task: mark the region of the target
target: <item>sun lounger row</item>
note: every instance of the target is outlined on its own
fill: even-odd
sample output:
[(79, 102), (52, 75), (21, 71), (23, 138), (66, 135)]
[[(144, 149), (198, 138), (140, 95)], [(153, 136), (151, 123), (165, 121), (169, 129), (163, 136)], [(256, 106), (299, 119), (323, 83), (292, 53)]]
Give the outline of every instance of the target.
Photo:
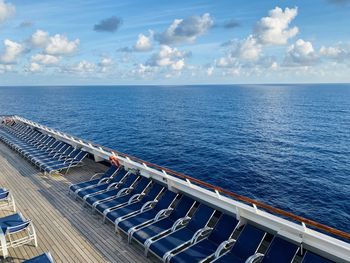
[[(139, 175), (136, 171), (126, 171), (121, 167), (112, 166), (97, 179), (95, 175), (91, 180), (70, 186), (69, 191), (76, 199), (82, 200), (84, 205), (91, 207), (92, 211), (100, 213), (104, 220), (112, 222), (115, 226), (116, 232), (126, 234), (129, 242), (135, 241), (144, 247), (146, 255), (151, 254), (165, 262), (177, 263), (184, 262), (240, 262), (289, 263), (293, 261), (296, 256), (301, 257), (300, 245), (279, 235), (268, 233), (252, 222), (238, 221), (235, 215), (223, 213), (185, 194), (173, 192), (161, 183)], [(325, 263), (330, 261), (311, 252), (303, 253), (302, 263), (321, 262)]]
[(34, 165), (39, 168), (42, 172), (50, 174), (63, 171), (64, 169), (66, 172), (71, 168), (80, 165), (85, 157), (87, 156), (87, 153), (55, 138), (49, 135), (43, 133), (23, 124), (18, 123), (11, 126), (3, 124), (0, 127), (0, 140), (7, 144), (11, 148), (16, 151)]

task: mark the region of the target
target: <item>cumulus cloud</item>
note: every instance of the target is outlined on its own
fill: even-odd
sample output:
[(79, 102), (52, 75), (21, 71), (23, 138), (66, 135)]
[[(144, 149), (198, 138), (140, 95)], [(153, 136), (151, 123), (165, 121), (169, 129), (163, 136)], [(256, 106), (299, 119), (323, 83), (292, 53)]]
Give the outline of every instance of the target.
[(262, 51), (262, 47), (255, 38), (251, 35), (248, 38), (243, 41), (236, 42), (233, 46), (231, 52), (231, 56), (239, 58), (243, 60), (254, 61), (256, 61), (260, 56)]
[(97, 66), (95, 63), (87, 61), (88, 60), (83, 60), (75, 64), (62, 67), (61, 70), (63, 72), (69, 73), (73, 73), (82, 74), (82, 75), (96, 72)]
[(27, 72), (33, 73), (42, 72), (43, 70), (42, 66), (39, 64), (35, 62), (32, 62), (26, 69)]
[(45, 48), (45, 52), (48, 54), (55, 55), (68, 55), (73, 53), (76, 51), (80, 42), (79, 38), (72, 41), (69, 41), (67, 37), (59, 34), (53, 35), (55, 36), (50, 37), (49, 42)]
[(259, 41), (263, 44), (282, 45), (287, 44), (289, 39), (293, 37), (297, 34), (299, 30), (296, 26), (291, 28), (290, 29), (290, 24), (294, 19), (297, 15), (298, 11), (296, 7), (294, 8), (288, 8), (288, 7), (283, 10), (279, 7), (275, 7), (275, 8), (269, 11), (269, 16), (261, 18), (261, 19), (257, 24), (255, 31), (256, 36)]
[(145, 36), (144, 34), (139, 34), (136, 43), (133, 48), (136, 51), (140, 52), (144, 52), (149, 51), (153, 49), (153, 47), (151, 39), (153, 35), (152, 32), (151, 32), (149, 36)]
[(4, 64), (0, 64), (0, 74), (4, 74), (4, 73), (12, 71), (13, 67), (12, 69), (12, 65)]
[(234, 40), (224, 45), (228, 48), (228, 50), (225, 56), (220, 58), (216, 62), (216, 66), (223, 68), (233, 67), (237, 67), (241, 64), (246, 63), (250, 63), (258, 61), (260, 59), (262, 52), (262, 46), (256, 39), (252, 34), (243, 40)]
[(31, 42), (34, 47), (39, 47), (43, 48), (48, 44), (49, 40), (49, 33), (42, 30), (37, 30), (31, 37)]
[(4, 0), (0, 0), (0, 24), (2, 23), (13, 15), (15, 15), (14, 14), (16, 10), (15, 6), (10, 3), (6, 3)]
[(77, 39), (70, 41), (66, 36), (59, 34), (57, 34), (53, 36), (49, 36), (49, 33), (45, 31), (41, 30), (37, 30), (32, 36), (31, 38), (31, 42), (34, 47), (38, 47), (43, 49), (46, 54), (55, 55), (69, 55), (75, 52), (78, 48), (80, 41), (81, 40)]
[(179, 51), (177, 48), (173, 48), (169, 46), (165, 45), (161, 45), (160, 48), (159, 52), (153, 55), (149, 60), (147, 64), (147, 65), (159, 67), (168, 67), (174, 70), (179, 71), (183, 69), (185, 65), (185, 58), (190, 55), (189, 54), (188, 52)]
[(52, 55), (46, 54), (37, 54), (32, 56), (32, 61), (38, 63), (46, 65), (53, 65), (58, 64), (58, 63), (60, 60), (60, 58)]
[(302, 40), (303, 39), (298, 39), (295, 43), (288, 47), (286, 56), (284, 62), (285, 66), (309, 66), (315, 63), (318, 59), (318, 57), (315, 51), (311, 42)]
[(209, 77), (210, 76), (212, 75), (214, 71), (214, 67), (210, 66), (212, 67), (208, 67), (206, 71), (206, 73)]
[(347, 61), (350, 59), (350, 45), (349, 45), (340, 44), (335, 46), (331, 46), (325, 47), (327, 46), (322, 46), (319, 51), (321, 57), (327, 59), (334, 60), (338, 62), (342, 62)]
[(155, 39), (159, 41), (162, 45), (163, 44), (190, 43), (195, 41), (197, 38), (205, 33), (212, 27), (214, 22), (212, 18), (208, 12), (200, 16), (193, 16), (183, 19), (175, 19), (173, 22), (164, 32), (155, 34)]
[(101, 20), (100, 22), (94, 25), (94, 31), (101, 32), (110, 32), (112, 33), (118, 30), (122, 23), (122, 19), (115, 16), (112, 16), (112, 17)]
[(25, 51), (25, 47), (21, 44), (10, 40), (9, 39), (5, 39), (3, 43), (4, 43), (5, 48), (3, 52), (0, 56), (0, 61), (6, 64), (10, 64), (15, 63), (18, 57)]
[(110, 71), (111, 68), (114, 63), (112, 59), (112, 58), (106, 56), (102, 56), (100, 62), (99, 61), (98, 66), (100, 70), (100, 72), (105, 73), (109, 71)]

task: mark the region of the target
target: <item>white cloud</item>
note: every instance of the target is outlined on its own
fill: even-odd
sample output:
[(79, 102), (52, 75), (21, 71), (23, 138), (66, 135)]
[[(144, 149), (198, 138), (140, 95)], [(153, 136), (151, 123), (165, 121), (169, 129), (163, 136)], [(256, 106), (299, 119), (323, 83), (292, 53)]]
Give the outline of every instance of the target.
[(25, 51), (25, 49), (23, 45), (19, 43), (9, 40), (10, 39), (5, 39), (3, 43), (4, 43), (5, 48), (3, 52), (0, 56), (0, 61), (6, 64), (8, 64), (15, 63), (17, 58)]
[(318, 57), (315, 51), (311, 42), (302, 40), (303, 39), (298, 39), (295, 43), (288, 47), (286, 56), (284, 61), (284, 65), (289, 66), (309, 66), (315, 63), (318, 59)]
[(4, 64), (0, 64), (0, 74), (6, 73), (7, 72), (12, 71), (13, 67), (12, 69), (12, 65)]
[(133, 49), (136, 51), (140, 52), (144, 52), (152, 50), (153, 46), (152, 45), (151, 39), (152, 37), (152, 33), (148, 36), (143, 35), (145, 34), (139, 34), (138, 37), (136, 44), (135, 44)]
[(169, 46), (165, 45), (161, 45), (158, 53), (154, 54), (148, 62), (148, 65), (152, 66), (165, 67), (169, 67), (174, 70), (178, 71), (183, 69), (185, 65), (185, 60), (184, 60), (188, 55), (188, 53), (181, 51), (180, 52), (177, 48), (173, 48)]
[(0, 24), (2, 23), (13, 15), (15, 15), (14, 14), (16, 10), (15, 6), (10, 3), (6, 3), (4, 0), (0, 0)]
[(91, 73), (95, 72), (97, 68), (96, 64), (85, 60), (83, 60), (78, 63), (74, 65), (68, 67), (63, 71), (67, 71), (73, 73), (77, 73), (84, 74)]
[(183, 58), (181, 59), (180, 59), (171, 64), (171, 68), (174, 70), (179, 71), (183, 69), (185, 65), (185, 62)]
[(45, 48), (49, 41), (49, 33), (42, 30), (37, 30), (32, 36), (31, 38), (31, 42), (34, 47), (38, 47)]
[(43, 70), (42, 66), (39, 64), (35, 62), (32, 62), (28, 68), (27, 67), (27, 71), (28, 71), (32, 73), (42, 72)]
[(52, 37), (50, 37), (48, 45), (45, 47), (45, 51), (47, 54), (56, 55), (68, 55), (73, 53), (76, 51), (80, 42), (79, 38), (72, 41), (69, 41), (67, 37), (59, 34), (57, 34)]
[(156, 34), (155, 37), (161, 44), (186, 43), (190, 43), (193, 42), (201, 35), (205, 33), (212, 27), (214, 22), (212, 18), (209, 13), (206, 13), (201, 16), (193, 16), (183, 19), (175, 19), (173, 22), (164, 32)]
[(69, 55), (73, 53), (77, 50), (80, 40), (78, 39), (71, 41), (65, 36), (63, 35), (57, 34), (53, 36), (50, 36), (48, 32), (42, 30), (37, 30), (32, 36), (31, 38), (31, 42), (34, 47), (42, 48), (46, 54), (53, 55)]
[(52, 65), (57, 64), (60, 60), (60, 58), (52, 55), (44, 54), (37, 54), (33, 56), (32, 57), (32, 61), (38, 63), (48, 65)]
[(105, 73), (109, 71), (110, 71), (111, 67), (114, 63), (112, 59), (113, 58), (107, 57), (101, 57), (101, 59), (99, 63), (98, 62), (99, 69), (100, 67), (100, 72)]
[(244, 60), (251, 61), (256, 61), (260, 56), (262, 51), (262, 47), (252, 35), (251, 34), (248, 38), (243, 41), (239, 41), (235, 43), (234, 44), (231, 51), (231, 56), (234, 57)]
[(214, 71), (214, 67), (208, 67), (206, 71), (206, 73), (209, 77), (210, 76), (212, 75)]
[(111, 66), (113, 64), (113, 60), (111, 58), (107, 57), (102, 57), (100, 63), (99, 61), (99, 66), (104, 67)]
[(350, 61), (350, 45), (345, 45), (341, 43), (337, 44), (339, 45), (334, 46), (330, 46), (328, 47), (322, 46), (319, 51), (321, 57), (327, 59), (334, 60), (338, 62), (343, 62)]
[(269, 16), (261, 18), (261, 20), (257, 23), (256, 30), (256, 36), (259, 41), (263, 44), (283, 45), (288, 43), (288, 40), (296, 35), (299, 31), (297, 27), (290, 28), (289, 26), (292, 21), (297, 15), (298, 11), (296, 7), (294, 8), (288, 8), (288, 7), (283, 10), (279, 7), (275, 7), (275, 8), (269, 11)]

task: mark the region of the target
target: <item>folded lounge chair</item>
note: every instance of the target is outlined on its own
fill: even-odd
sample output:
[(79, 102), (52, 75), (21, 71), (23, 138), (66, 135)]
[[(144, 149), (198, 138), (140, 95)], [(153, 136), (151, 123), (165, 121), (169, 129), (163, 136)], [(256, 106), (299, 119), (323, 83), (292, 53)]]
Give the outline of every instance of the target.
[(87, 205), (91, 206), (95, 203), (104, 200), (108, 200), (108, 198), (112, 198), (115, 196), (122, 196), (132, 189), (133, 187), (137, 182), (140, 176), (132, 173), (130, 173), (122, 183), (114, 185), (113, 187), (109, 187), (107, 190), (97, 194), (84, 198), (84, 204)]
[(148, 188), (151, 186), (152, 182), (151, 180), (145, 177), (140, 177), (142, 178), (138, 181), (136, 186), (125, 194), (126, 195), (118, 196), (119, 195), (109, 198), (108, 200), (104, 200), (98, 201), (93, 204), (93, 211), (97, 211), (101, 214), (105, 215), (110, 212), (120, 207), (140, 201), (144, 196)]
[(51, 252), (46, 252), (48, 253), (45, 253), (31, 259), (25, 261), (22, 263), (54, 263), (54, 261), (50, 253)]
[[(228, 240), (220, 245), (215, 253), (215, 259), (213, 262), (217, 263), (230, 262), (240, 263), (244, 263), (253, 255), (254, 255), (260, 246), (264, 238), (265, 238), (266, 232), (260, 229), (259, 229), (252, 225), (246, 224), (239, 235), (237, 241), (233, 240)], [(225, 249), (229, 248), (231, 245), (232, 247), (230, 250), (223, 254), (220, 253)]]
[(152, 224), (138, 228), (136, 232), (131, 233), (132, 238), (139, 243), (143, 245), (148, 240), (147, 242), (151, 242), (152, 240), (162, 236), (170, 232), (172, 227), (179, 219), (183, 221), (184, 217), (189, 219), (188, 215), (195, 205), (196, 201), (191, 198), (187, 196), (183, 195), (178, 202), (173, 210), (168, 217), (164, 217), (154, 221)]
[(15, 201), (10, 191), (5, 188), (0, 188), (0, 209), (5, 208), (10, 208), (12, 207), (13, 212), (16, 212), (16, 208)]
[[(187, 245), (193, 244), (197, 242), (201, 238), (210, 233), (212, 229), (207, 226), (216, 211), (214, 209), (203, 204), (201, 204), (198, 208), (193, 216), (185, 227), (176, 230), (176, 225), (174, 225), (173, 231), (150, 244), (146, 244), (150, 246), (146, 248), (146, 253), (150, 251), (157, 257), (167, 263), (169, 256), (176, 250)], [(177, 223), (181, 226), (181, 221)]]
[(292, 263), (299, 249), (299, 246), (295, 244), (290, 242), (283, 238), (278, 236), (275, 236), (271, 242), (268, 248), (266, 253), (264, 254), (257, 253), (250, 257), (247, 262), (261, 262), (257, 260), (260, 260), (262, 257), (261, 263)]
[(173, 206), (178, 196), (179, 195), (169, 190), (166, 190), (155, 205), (146, 211), (141, 211), (127, 218), (116, 219), (115, 224), (116, 232), (120, 231), (128, 234), (128, 238), (129, 242), (132, 235), (139, 227), (149, 224), (155, 221), (163, 218), (169, 215), (173, 209)]
[[(90, 179), (90, 180), (70, 185), (68, 194), (72, 193), (76, 194), (80, 191), (103, 183), (107, 183), (112, 180), (114, 176), (118, 173), (121, 168), (113, 165), (104, 173), (97, 173), (93, 175)], [(95, 177), (100, 176), (100, 179)]]
[(124, 169), (120, 169), (117, 174), (113, 177), (113, 179), (104, 183), (100, 184), (90, 187), (82, 189), (76, 193), (75, 197), (80, 199), (85, 200), (89, 197), (103, 192), (109, 190), (109, 188), (110, 188), (122, 183), (130, 173), (130, 172), (125, 171)]
[(191, 261), (194, 262), (198, 262), (208, 258), (213, 254), (214, 254), (218, 247), (230, 238), (233, 233), (238, 225), (238, 221), (236, 218), (226, 214), (223, 214), (219, 219), (210, 235), (206, 238), (188, 247), (184, 250), (177, 254), (169, 257), (171, 263), (183, 263)]
[[(33, 225), (31, 221), (24, 218), (21, 213), (17, 213), (4, 217), (0, 218), (0, 243), (2, 254), (5, 259), (8, 255), (8, 248), (14, 248), (34, 241), (34, 245), (37, 246), (37, 240), (35, 230)], [(19, 237), (15, 234), (20, 232), (24, 234)]]
[(151, 207), (154, 203), (156, 203), (159, 197), (163, 191), (164, 187), (158, 183), (154, 182), (150, 189), (140, 201), (123, 206), (116, 209), (106, 214), (105, 215), (104, 219), (108, 219), (110, 221), (114, 224), (116, 219), (124, 217), (128, 217), (139, 212), (141, 210), (145, 211)]

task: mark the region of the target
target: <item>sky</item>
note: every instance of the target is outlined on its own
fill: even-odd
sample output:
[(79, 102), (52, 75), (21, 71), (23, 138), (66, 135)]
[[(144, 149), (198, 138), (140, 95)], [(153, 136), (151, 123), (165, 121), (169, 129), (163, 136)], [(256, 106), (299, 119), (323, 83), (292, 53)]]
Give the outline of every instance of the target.
[(80, 1), (53, 0), (49, 1), (0, 0), (0, 85), (120, 85), (159, 84), (163, 85), (192, 84), (278, 83), (309, 83), (350, 82), (350, 0), (274, 1), (245, 0), (197, 1), (117, 1), (113, 0), (97, 1), (88, 0)]

